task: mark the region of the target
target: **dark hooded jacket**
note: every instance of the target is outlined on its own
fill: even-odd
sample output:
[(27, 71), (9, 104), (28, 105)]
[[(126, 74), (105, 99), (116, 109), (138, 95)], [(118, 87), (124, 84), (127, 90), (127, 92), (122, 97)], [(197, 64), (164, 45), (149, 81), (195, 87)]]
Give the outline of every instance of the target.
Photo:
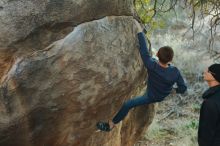
[(199, 146), (220, 146), (220, 85), (217, 86), (209, 88), (205, 93), (204, 91), (203, 98), (204, 100), (201, 107), (200, 112), (199, 126), (198, 135), (198, 140)]

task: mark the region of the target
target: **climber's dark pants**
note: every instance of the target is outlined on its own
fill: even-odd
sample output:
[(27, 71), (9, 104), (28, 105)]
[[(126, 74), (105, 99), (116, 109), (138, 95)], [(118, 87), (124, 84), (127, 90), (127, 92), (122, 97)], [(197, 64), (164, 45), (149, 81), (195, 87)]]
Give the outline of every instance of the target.
[(147, 91), (143, 96), (139, 96), (129, 100), (124, 103), (121, 108), (115, 116), (112, 121), (115, 124), (119, 123), (122, 119), (123, 120), (131, 108), (133, 108), (137, 106), (144, 105), (152, 103), (159, 102), (159, 100), (155, 100), (155, 98), (151, 98), (147, 96)]

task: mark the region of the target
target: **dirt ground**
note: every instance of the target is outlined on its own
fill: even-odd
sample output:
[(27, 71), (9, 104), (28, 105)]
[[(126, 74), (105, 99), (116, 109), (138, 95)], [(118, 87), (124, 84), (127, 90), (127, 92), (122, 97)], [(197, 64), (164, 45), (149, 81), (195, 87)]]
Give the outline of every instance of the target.
[(134, 146), (198, 146), (197, 141), (197, 134), (199, 119), (199, 112), (202, 100), (201, 97), (202, 92), (202, 88), (197, 88), (197, 89), (193, 87), (189, 89), (189, 93), (182, 95), (172, 95), (168, 97), (162, 102), (156, 104), (156, 112), (154, 120), (146, 132), (142, 139), (137, 142)]

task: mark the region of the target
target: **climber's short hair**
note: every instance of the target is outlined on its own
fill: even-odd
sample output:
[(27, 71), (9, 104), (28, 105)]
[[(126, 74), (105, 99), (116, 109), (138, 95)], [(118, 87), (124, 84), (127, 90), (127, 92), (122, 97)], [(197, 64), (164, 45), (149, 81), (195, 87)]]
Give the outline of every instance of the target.
[(163, 46), (165, 47), (161, 47), (158, 52), (157, 55), (158, 58), (161, 63), (166, 64), (171, 61), (172, 61), (174, 54), (174, 53), (173, 49), (169, 46)]

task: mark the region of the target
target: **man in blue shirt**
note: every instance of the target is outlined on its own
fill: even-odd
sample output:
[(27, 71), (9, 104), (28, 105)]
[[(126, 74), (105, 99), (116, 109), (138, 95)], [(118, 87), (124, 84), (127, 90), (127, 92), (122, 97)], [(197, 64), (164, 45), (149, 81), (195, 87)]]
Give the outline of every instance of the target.
[[(104, 122), (98, 122), (96, 126), (99, 130), (104, 131), (109, 131), (118, 123), (125, 118), (125, 117), (131, 108), (138, 106), (162, 101), (165, 97), (169, 95), (173, 89), (178, 93), (183, 93), (185, 92), (187, 88), (179, 70), (175, 67), (170, 65), (171, 60), (172, 61), (174, 53), (171, 47), (167, 46), (160, 48), (157, 54), (159, 61), (156, 60), (152, 58), (149, 54), (149, 53), (146, 42), (145, 36), (140, 25), (136, 20), (135, 23), (137, 26), (138, 30), (138, 34), (137, 34), (139, 42), (140, 47), (139, 49), (141, 57), (143, 61), (144, 65), (147, 69), (148, 73), (148, 78), (147, 89), (144, 95), (126, 101), (110, 123)], [(177, 88), (174, 89), (173, 86), (176, 82)]]

